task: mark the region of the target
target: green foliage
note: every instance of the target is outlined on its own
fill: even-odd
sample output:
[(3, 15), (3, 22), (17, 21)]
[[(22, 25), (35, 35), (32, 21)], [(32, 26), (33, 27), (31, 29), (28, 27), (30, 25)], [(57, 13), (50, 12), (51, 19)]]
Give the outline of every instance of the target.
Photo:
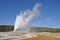
[[(31, 27), (30, 31), (33, 32), (56, 32), (54, 33), (59, 32), (60, 32), (60, 28), (53, 28), (41, 27)], [(4, 32), (13, 31), (14, 30), (14, 26), (8, 25), (0, 25), (0, 32)]]
[(2, 32), (13, 31), (14, 27), (15, 26), (5, 25), (0, 25), (0, 32)]

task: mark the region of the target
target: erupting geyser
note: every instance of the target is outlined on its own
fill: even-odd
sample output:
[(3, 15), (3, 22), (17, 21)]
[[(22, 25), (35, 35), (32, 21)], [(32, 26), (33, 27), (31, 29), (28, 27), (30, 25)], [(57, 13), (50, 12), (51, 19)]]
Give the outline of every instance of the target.
[(39, 10), (40, 4), (38, 2), (30, 12), (30, 10), (22, 11), (21, 11), (19, 15), (17, 15), (14, 27), (14, 31), (25, 32), (29, 32), (30, 28), (28, 25), (31, 20), (39, 14)]

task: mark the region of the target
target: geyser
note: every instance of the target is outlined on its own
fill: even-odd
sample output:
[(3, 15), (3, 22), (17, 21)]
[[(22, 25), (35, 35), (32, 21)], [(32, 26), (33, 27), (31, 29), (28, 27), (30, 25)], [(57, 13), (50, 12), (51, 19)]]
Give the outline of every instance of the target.
[(39, 10), (40, 4), (38, 3), (32, 8), (34, 9), (30, 10), (21, 11), (19, 15), (17, 15), (14, 27), (14, 31), (25, 32), (30, 32), (29, 22), (35, 17), (39, 14)]

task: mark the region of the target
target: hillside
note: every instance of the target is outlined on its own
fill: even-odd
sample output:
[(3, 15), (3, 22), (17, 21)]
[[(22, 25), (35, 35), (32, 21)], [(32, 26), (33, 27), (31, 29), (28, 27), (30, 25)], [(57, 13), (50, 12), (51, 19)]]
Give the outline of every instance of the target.
[[(31, 30), (29, 31), (34, 32), (60, 32), (60, 28), (53, 28), (41, 27), (31, 27)], [(0, 25), (0, 32), (2, 32), (13, 31), (14, 30), (14, 26), (10, 25)]]
[(13, 31), (14, 27), (15, 26), (9, 25), (0, 25), (0, 32), (2, 32)]
[(60, 32), (60, 28), (54, 28), (42, 27), (31, 27), (31, 31), (34, 32), (32, 31), (39, 32)]

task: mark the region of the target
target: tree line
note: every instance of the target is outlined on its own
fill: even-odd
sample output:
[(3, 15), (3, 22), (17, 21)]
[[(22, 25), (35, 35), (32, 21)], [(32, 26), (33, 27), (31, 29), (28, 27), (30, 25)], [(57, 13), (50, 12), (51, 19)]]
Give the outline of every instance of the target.
[[(32, 32), (60, 32), (60, 28), (54, 28), (42, 27), (31, 27), (30, 30)], [(0, 32), (4, 32), (13, 31), (14, 30), (14, 26), (12, 25), (0, 25)]]

